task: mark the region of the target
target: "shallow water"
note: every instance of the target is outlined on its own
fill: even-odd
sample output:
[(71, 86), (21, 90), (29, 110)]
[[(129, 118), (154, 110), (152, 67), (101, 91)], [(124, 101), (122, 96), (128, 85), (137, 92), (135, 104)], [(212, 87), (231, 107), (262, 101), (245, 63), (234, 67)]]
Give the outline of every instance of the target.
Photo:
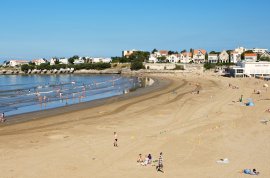
[(145, 87), (145, 86), (153, 83), (152, 79), (146, 78), (128, 77), (124, 77), (120, 75), (88, 75), (68, 74), (63, 75), (0, 75), (0, 112), (4, 112), (6, 116), (53, 108), (99, 99), (115, 96), (127, 93), (140, 87)]

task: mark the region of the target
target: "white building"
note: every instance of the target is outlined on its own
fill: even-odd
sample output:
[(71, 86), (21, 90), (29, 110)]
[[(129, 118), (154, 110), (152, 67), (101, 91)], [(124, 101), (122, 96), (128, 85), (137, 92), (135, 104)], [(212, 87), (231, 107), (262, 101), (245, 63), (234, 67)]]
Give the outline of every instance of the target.
[(221, 63), (228, 63), (229, 61), (229, 55), (224, 49), (219, 55), (219, 59)]
[(75, 59), (74, 62), (75, 65), (79, 64), (83, 64), (85, 61), (81, 58), (79, 59)]
[(129, 58), (130, 56), (131, 55), (135, 52), (139, 50), (131, 49), (133, 50), (128, 50), (122, 51), (122, 57), (124, 57)]
[(91, 63), (108, 63), (112, 62), (112, 59), (110, 58), (91, 58)]
[(235, 52), (237, 51), (232, 51), (230, 55), (230, 57), (231, 61), (229, 62), (234, 63), (238, 63), (236, 62), (241, 61), (241, 53)]
[(240, 53), (240, 55), (246, 51), (247, 51), (247, 49), (243, 47), (239, 47), (234, 50), (234, 51), (238, 53)]
[(208, 57), (208, 62), (211, 63), (218, 63), (219, 58), (218, 55), (219, 54), (209, 54)]
[(59, 61), (60, 64), (68, 64), (68, 59), (66, 58), (60, 58)]
[(207, 50), (200, 49), (196, 49), (198, 50), (194, 50), (193, 53), (193, 59), (194, 63), (204, 63), (205, 61), (205, 57), (207, 52), (205, 51)]
[(151, 54), (148, 61), (151, 63), (155, 63), (159, 61), (158, 60), (155, 56), (154, 54)]
[(192, 60), (192, 53), (188, 52), (185, 52), (181, 53), (180, 59), (181, 63), (190, 63)]
[(40, 59), (35, 59), (30, 62), (36, 63), (35, 64), (35, 65), (39, 65), (45, 63), (47, 63), (47, 60), (42, 58)]
[(257, 54), (255, 53), (247, 53), (243, 55), (245, 56), (244, 57), (245, 61), (250, 62), (256, 62), (257, 60)]
[(268, 51), (268, 49), (258, 48), (254, 48), (251, 50), (255, 53), (263, 54), (264, 53)]
[(9, 62), (9, 66), (13, 67), (20, 66), (25, 64), (29, 64), (29, 61), (25, 60), (10, 60)]
[(50, 61), (50, 65), (55, 65), (56, 61), (58, 61), (58, 59), (56, 58), (51, 58)]
[(180, 58), (178, 54), (172, 54), (168, 56), (167, 55), (166, 60), (170, 63), (179, 63), (180, 62)]
[(232, 76), (247, 76), (251, 77), (260, 76), (270, 76), (270, 62), (261, 61), (259, 62), (253, 62), (241, 61), (239, 62), (238, 62), (236, 67), (232, 68), (230, 73), (231, 73)]

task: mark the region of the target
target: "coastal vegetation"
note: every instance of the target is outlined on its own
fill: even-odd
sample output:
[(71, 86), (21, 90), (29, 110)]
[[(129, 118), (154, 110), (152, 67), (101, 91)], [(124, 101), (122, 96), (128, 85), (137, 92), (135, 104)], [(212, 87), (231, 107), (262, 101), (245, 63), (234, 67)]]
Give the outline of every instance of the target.
[(67, 64), (59, 64), (51, 65), (48, 63), (44, 63), (37, 66), (32, 64), (25, 64), (21, 66), (21, 70), (25, 72), (29, 70), (35, 70), (33, 69), (42, 70), (52, 70), (56, 69), (57, 70), (61, 69), (72, 68), (76, 70), (85, 69), (89, 70), (92, 69), (97, 70), (101, 70), (109, 68), (111, 68), (111, 64), (109, 63), (87, 63), (75, 65), (73, 64), (65, 65)]
[(235, 65), (234, 63), (206, 63), (205, 62), (204, 67), (206, 70), (215, 69), (217, 67), (227, 67)]
[(132, 70), (136, 70), (145, 69), (145, 68), (142, 62), (136, 61), (132, 62), (131, 61), (131, 65), (130, 69)]

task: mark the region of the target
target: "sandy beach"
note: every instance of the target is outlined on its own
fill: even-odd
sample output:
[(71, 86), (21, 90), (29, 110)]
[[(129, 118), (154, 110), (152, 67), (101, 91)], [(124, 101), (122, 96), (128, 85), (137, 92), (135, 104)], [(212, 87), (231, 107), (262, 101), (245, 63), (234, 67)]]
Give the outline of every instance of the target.
[[(29, 178), (57, 178), (61, 177), (70, 178), (76, 177), (85, 178), (89, 177), (98, 178), (134, 178), (143, 177), (227, 178), (249, 177), (239, 172), (244, 168), (256, 168), (260, 173), (259, 177), (270, 178), (270, 125), (261, 123), (260, 120), (270, 120), (270, 113), (265, 111), (270, 108), (270, 93), (263, 86), (267, 82), (252, 78), (224, 78), (211, 73), (203, 74), (154, 74), (160, 85), (127, 97), (116, 97), (91, 106), (86, 105), (76, 108), (61, 108), (69, 111), (63, 112), (59, 109), (33, 115), (23, 115), (25, 122), (0, 125), (0, 177), (7, 178), (18, 177)], [(164, 173), (156, 171), (155, 164), (144, 166), (138, 165), (136, 161), (139, 154), (145, 155), (151, 153), (153, 156), (153, 160), (157, 160), (160, 152), (163, 152), (164, 164)], [(247, 98), (253, 98), (255, 106), (246, 106), (242, 103), (246, 102)], [(118, 147), (113, 147), (114, 131), (118, 134)], [(229, 158), (229, 164), (217, 163), (218, 159)], [(253, 89), (260, 90), (262, 94), (255, 94)], [(243, 95), (243, 102), (238, 102), (241, 95)], [(229, 83), (235, 87), (229, 87)], [(197, 89), (201, 92), (196, 94)]]

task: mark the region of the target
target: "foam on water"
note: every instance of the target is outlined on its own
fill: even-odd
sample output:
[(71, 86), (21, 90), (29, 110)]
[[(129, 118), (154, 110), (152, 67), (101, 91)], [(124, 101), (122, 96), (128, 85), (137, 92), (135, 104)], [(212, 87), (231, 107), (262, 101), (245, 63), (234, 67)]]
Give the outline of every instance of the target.
[(53, 108), (59, 107), (72, 104), (76, 104), (82, 102), (90, 101), (103, 98), (124, 94), (131, 90), (133, 90), (140, 87), (147, 80), (134, 77), (123, 77), (119, 75), (79, 75), (72, 74), (68, 75), (44, 75), (14, 76), (4, 75), (0, 76), (1, 89), (0, 90), (0, 112), (5, 112), (6, 116)]

